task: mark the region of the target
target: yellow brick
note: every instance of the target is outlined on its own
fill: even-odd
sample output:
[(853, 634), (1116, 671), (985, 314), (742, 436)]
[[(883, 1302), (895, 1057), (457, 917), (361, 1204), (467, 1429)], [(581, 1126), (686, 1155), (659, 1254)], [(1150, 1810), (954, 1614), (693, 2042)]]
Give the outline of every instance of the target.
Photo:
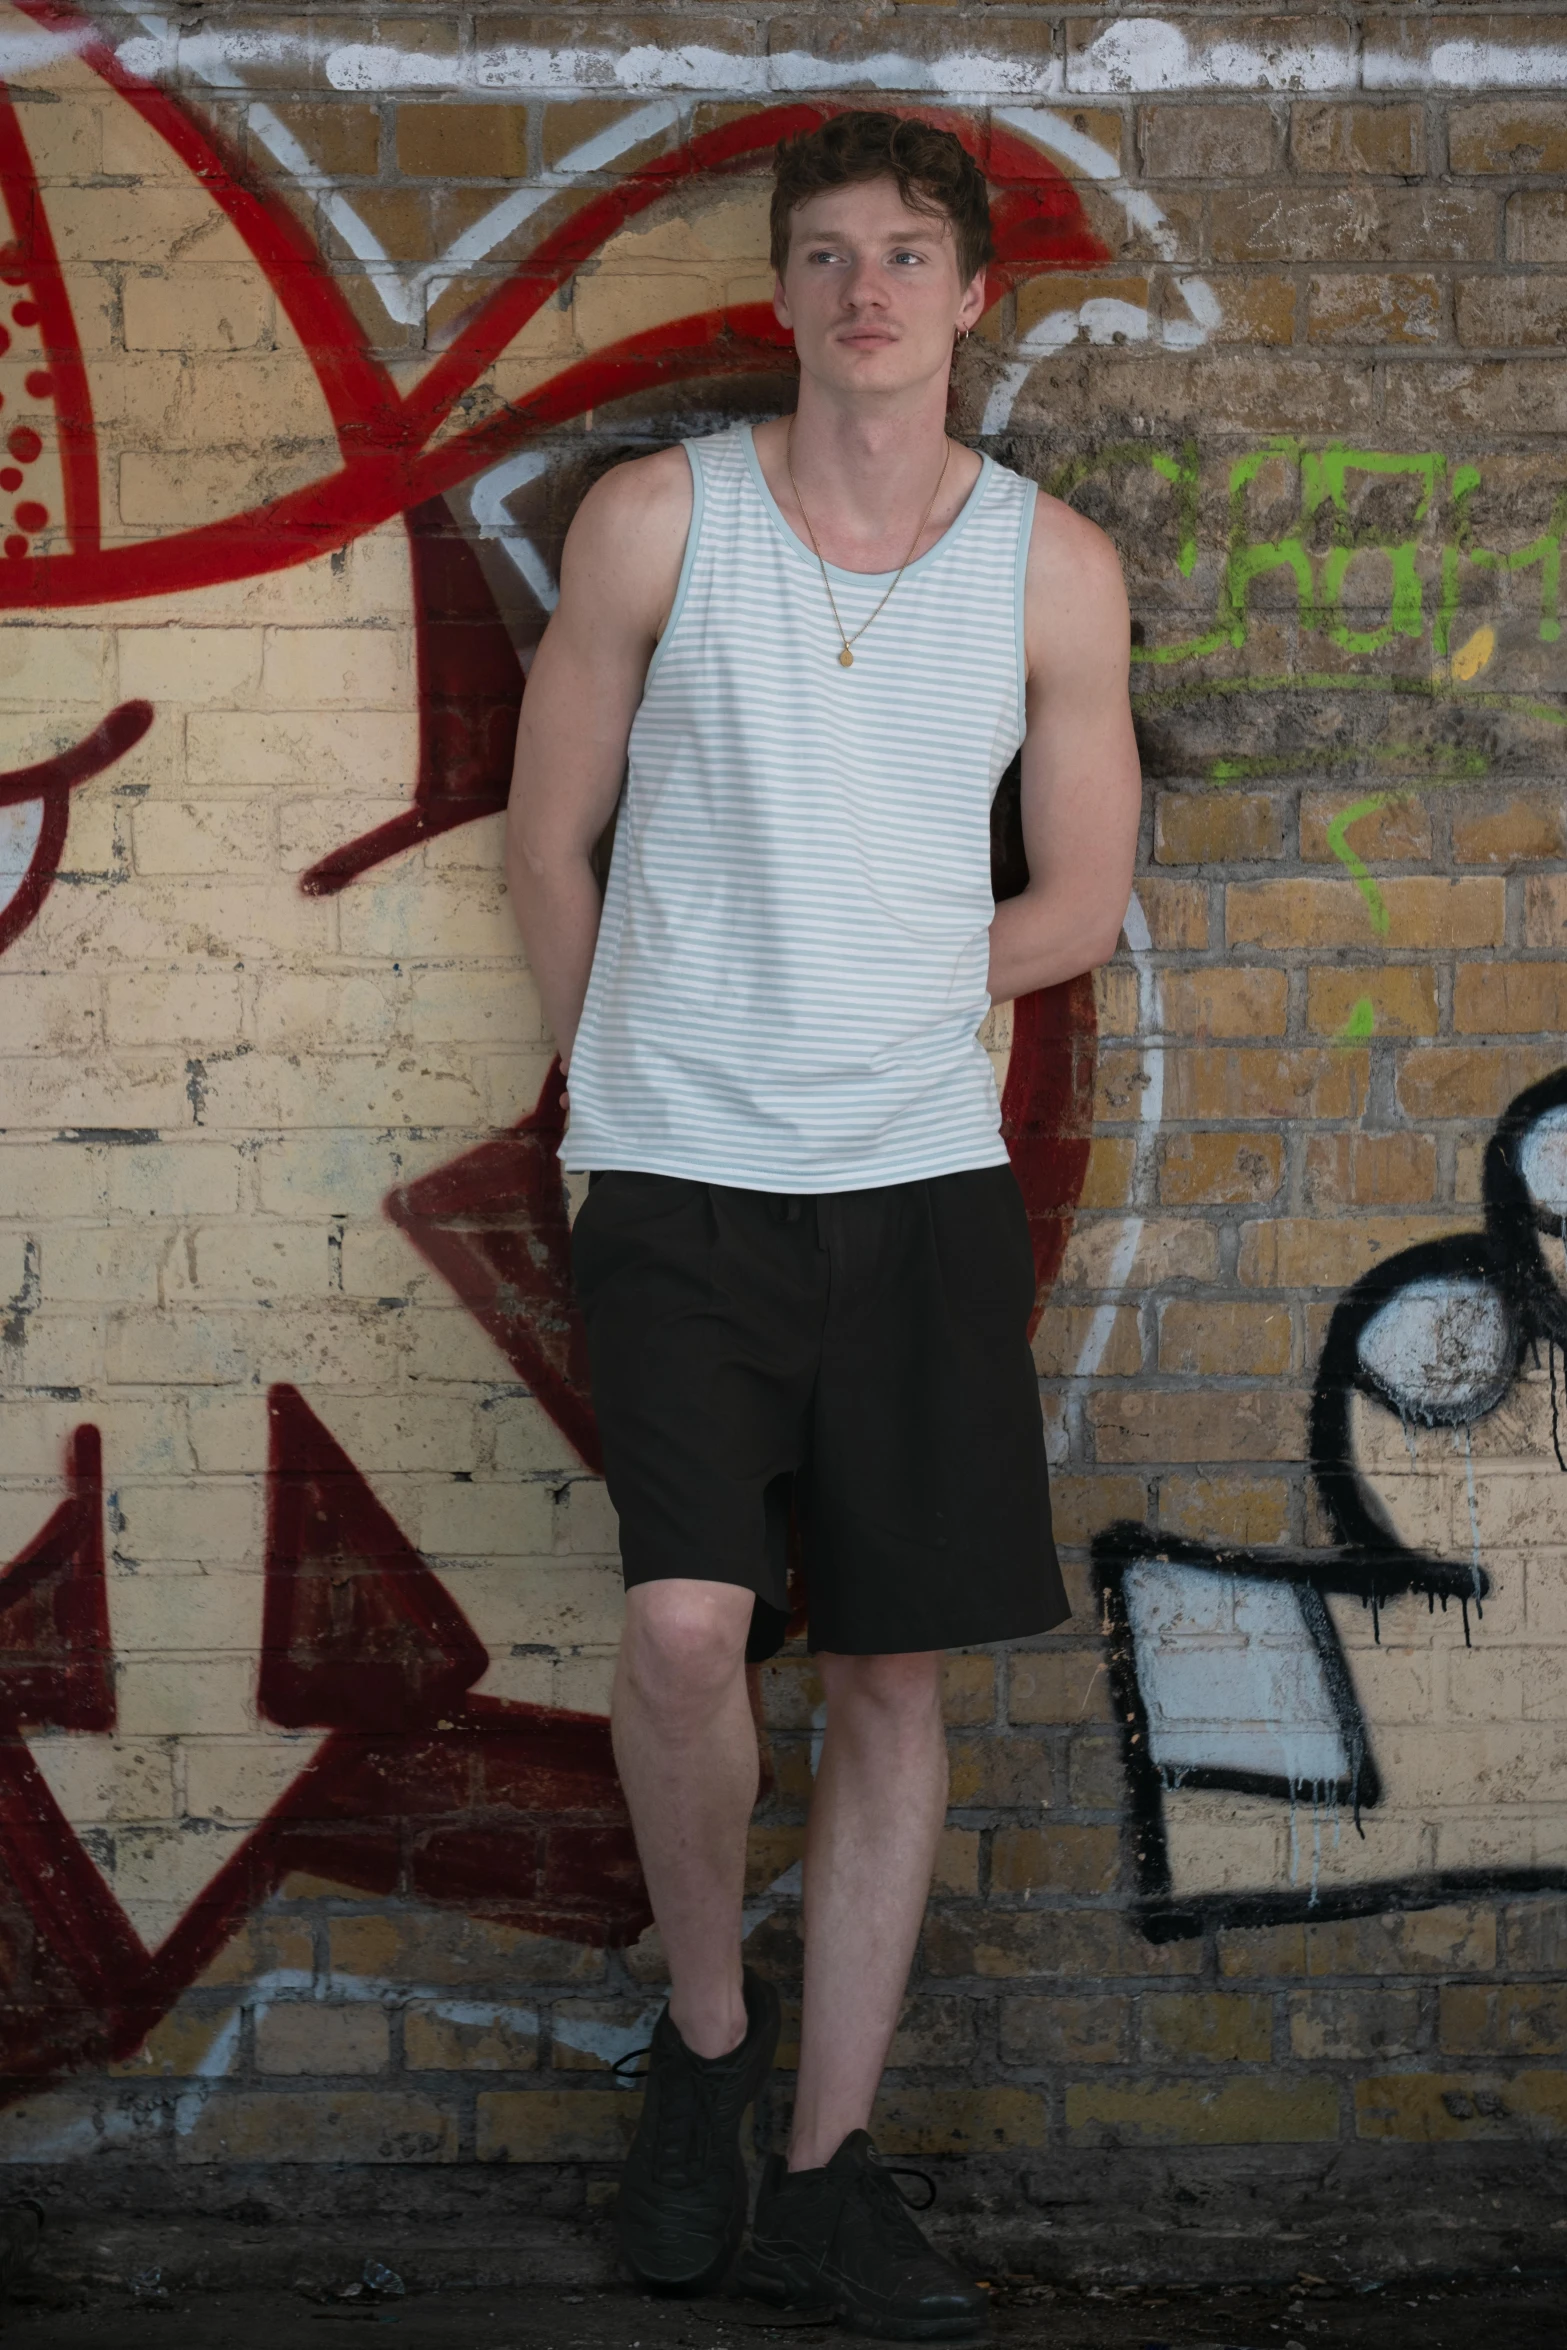
[(1520, 1034), (1561, 1031), (1567, 1012), (1567, 974), (1557, 962), (1460, 964), (1454, 976), (1453, 1024), (1457, 1033)]
[(1319, 1034), (1338, 1035), (1352, 1019), (1359, 1025), (1365, 1003), (1371, 1006), (1375, 1035), (1435, 1035), (1439, 1021), (1435, 972), (1430, 967), (1405, 965), (1381, 968), (1313, 969), (1308, 973), (1307, 1028)]
[(748, 1832), (744, 1890), (751, 1896), (764, 1892), (793, 1865), (803, 1859), (805, 1831), (803, 1824), (763, 1826), (753, 1822)]
[(1452, 818), (1453, 853), (1458, 862), (1492, 864), (1561, 857), (1567, 847), (1567, 832), (1561, 793), (1516, 793), (1501, 804), (1481, 803), (1456, 809)]
[(1153, 1944), (1122, 1913), (1111, 1910), (1006, 1911), (995, 1907), (974, 1911), (933, 1911), (927, 1914), (924, 1941), (928, 1970), (936, 1978), (1016, 1981), (1022, 1978), (1057, 1978), (1075, 1983), (1116, 1978), (1187, 1977), (1200, 1972), (1204, 1957), (1200, 1939)]
[[(1205, 273), (1223, 314), (1208, 338), (1215, 344), (1287, 345), (1295, 339), (1296, 285), (1286, 277), (1258, 272)], [(1176, 287), (1173, 281), (1166, 286), (1166, 317), (1181, 315), (1181, 307), (1175, 299)]]
[(1294, 1993), (1287, 2001), (1291, 2052), (1307, 2062), (1396, 2059), (1415, 2054), (1421, 2035), (1420, 1998), (1416, 1992), (1383, 1990), (1358, 1984), (1348, 1988)]
[(943, 1668), (943, 1714), (948, 1726), (967, 1726), (991, 1722), (995, 1713), (995, 1658), (989, 1653), (965, 1654), (959, 1653), (946, 1656)]
[(428, 2097), (387, 2091), (226, 2091), (204, 2106), (188, 2133), (177, 2141), (178, 2160), (194, 2163), (223, 2162), (420, 2163), (456, 2161), (459, 2140), (455, 2115)]
[(476, 2100), (476, 2155), (481, 2162), (623, 2161), (641, 2110), (641, 2095), (607, 2088), (601, 2091), (579, 2090), (494, 2091), (481, 2093)]
[[(473, 2003), (453, 2004), (445, 2008), (413, 2005), (407, 2010), (404, 2027), (405, 2067), (413, 2071), (525, 2071), (537, 2066), (538, 2022), (531, 2012)], [(557, 2046), (556, 2061), (562, 2060)]]
[(1341, 271), (1308, 280), (1309, 310), (1308, 339), (1314, 344), (1371, 346), (1439, 343), (1447, 338), (1446, 310), (1442, 280), (1430, 273)]
[(1115, 1827), (1054, 1824), (1046, 1828), (1009, 1828), (996, 1830), (992, 1848), (991, 1883), (993, 1893), (1027, 1897), (1036, 1893), (1097, 1895), (1114, 1891), (1120, 1868), (1120, 1834)]
[(1396, 1251), (1465, 1228), (1461, 1215), (1424, 1217), (1284, 1218), (1242, 1226), (1238, 1271), (1240, 1282), (1247, 1287), (1344, 1287)]
[(1051, 1757), (1042, 1741), (1003, 1734), (949, 1737), (949, 1801), (954, 1808), (1021, 1808), (1049, 1804), (1052, 1792)]
[(1066, 2085), (1065, 2116), (1069, 2141), (1093, 2145), (1310, 2143), (1336, 2139), (1339, 2133), (1339, 2093), (1336, 2083), (1327, 2080), (1255, 2075), (1227, 2082), (1219, 2079), (1120, 2081), (1101, 2080)]
[(1171, 951), (1204, 949), (1208, 943), (1208, 891), (1205, 885), (1140, 875), (1137, 882), (1137, 895), (1150, 931), (1151, 944), (1157, 949)]
[(999, 2087), (964, 2089), (885, 2086), (878, 2097), (871, 2125), (879, 2150), (890, 2156), (962, 2155), (1018, 2147), (1041, 2147), (1046, 2140), (1046, 2111), (1043, 2098), (1033, 2089)]
[(1088, 1165), (1078, 1205), (1086, 1210), (1122, 1207), (1126, 1204), (1131, 1186), (1135, 1147), (1130, 1138), (1097, 1134), (1091, 1143)]
[(1560, 948), (1567, 940), (1567, 874), (1527, 875), (1524, 887), (1524, 943), (1526, 947)]
[(1058, 1725), (1107, 1722), (1113, 1719), (1106, 1662), (1100, 1646), (1089, 1648), (1052, 1648), (1014, 1651), (1010, 1666), (1008, 1716), (1013, 1723)]
[(1380, 1136), (1353, 1131), (1311, 1136), (1308, 1141), (1305, 1172), (1307, 1198), (1314, 1207), (1418, 1205), (1432, 1200), (1436, 1179), (1436, 1148), (1432, 1136), (1398, 1131)]
[(1118, 1993), (1065, 1998), (1010, 1997), (1000, 2003), (1000, 2048), (1004, 2062), (1031, 2066), (1119, 2061), (1125, 2053), (1132, 2013), (1131, 1999)]
[(1421, 109), (1412, 103), (1362, 104), (1335, 100), (1296, 105), (1291, 111), (1290, 156), (1298, 171), (1314, 173), (1414, 176), (1424, 168), (1424, 130)]
[(265, 1975), (296, 1974), (308, 1983), (314, 1972), (312, 1931), (307, 1924), (274, 1915), (251, 1919), (226, 1943), (198, 1979), (196, 1989), (250, 1983)]
[(1247, 1204), (1272, 1199), (1282, 1179), (1283, 1148), (1281, 1138), (1275, 1134), (1245, 1132), (1173, 1134), (1162, 1138), (1159, 1145), (1159, 1197), (1168, 1205)]
[(523, 105), (411, 103), (405, 100), (397, 109), (397, 170), (415, 177), (514, 179), (524, 177), (528, 168), (527, 112)]
[(124, 281), (124, 337), (127, 350), (210, 351), (223, 352), (255, 347), (269, 340), (273, 330), (273, 300), (270, 288), (257, 268), (209, 270), (186, 266), (169, 276), (129, 274)]
[(1027, 280), (1017, 292), (1017, 331), (1020, 338), (1041, 321), (1057, 313), (1077, 311), (1089, 300), (1114, 300), (1146, 311), (1149, 301), (1149, 284), (1145, 277), (1117, 277), (1048, 272)]
[(1450, 114), (1449, 141), (1450, 167), (1455, 173), (1520, 175), (1567, 173), (1567, 103), (1548, 97), (1522, 96), (1454, 106)]
[(488, 1920), (455, 1913), (429, 1912), (334, 1917), (329, 1924), (330, 1963), (333, 1973), (403, 1982), (490, 1983), (503, 1990), (520, 1981), (574, 1983), (602, 1980), (606, 1968), (604, 1952), (583, 1945), (546, 1938)]
[[(1302, 879), (1227, 884), (1226, 893), (1226, 939), (1231, 946), (1250, 944), (1269, 948), (1367, 946), (1377, 937), (1368, 905), (1352, 881)], [(1501, 944), (1505, 916), (1505, 885), (1498, 879), (1447, 880), (1420, 876), (1381, 880), (1377, 887), (1388, 918), (1387, 943), (1395, 946), (1463, 948)]]
[(1216, 1938), (1219, 1973), (1225, 1979), (1264, 1979), (1302, 1976), (1308, 1971), (1304, 1929), (1298, 1923), (1271, 1927), (1221, 1929)]
[[(1210, 1281), (1218, 1277), (1218, 1242), (1213, 1226), (1197, 1218), (1163, 1220), (1139, 1219), (1134, 1235), (1121, 1218), (1107, 1217), (1077, 1220), (1063, 1260), (1061, 1287), (1095, 1290), (1105, 1287), (1114, 1274), (1117, 1285), (1129, 1289), (1175, 1279)], [(1134, 1241), (1129, 1265), (1122, 1262), (1127, 1241)]]
[[(1047, 1377), (1070, 1377), (1076, 1372), (1087, 1339), (1099, 1329), (1097, 1308), (1049, 1304), (1041, 1318), (1033, 1340), (1033, 1356), (1036, 1369)], [(1113, 1312), (1108, 1339), (1095, 1359), (1094, 1372), (1096, 1376), (1124, 1376), (1136, 1374), (1142, 1367), (1142, 1345), (1136, 1309), (1124, 1308)]]
[(1443, 1985), (1439, 2001), (1439, 2044), (1452, 2054), (1518, 2057), (1567, 2054), (1567, 1988), (1555, 1983), (1536, 1985)]
[(1284, 847), (1281, 805), (1271, 794), (1209, 791), (1160, 792), (1155, 807), (1154, 855), (1160, 864), (1221, 864), (1279, 857)]
[(1093, 974), (1097, 1031), (1100, 1037), (1137, 1037), (1142, 1025), (1139, 984), (1136, 971), (1121, 964), (1099, 966)]
[(1268, 2061), (1272, 2054), (1273, 2004), (1268, 1996), (1227, 1993), (1184, 1992), (1144, 1996), (1140, 2013), (1144, 2055), (1155, 2060), (1167, 2057), (1255, 2063)]
[(1497, 1926), (1495, 1912), (1482, 1906), (1456, 1904), (1419, 1911), (1313, 1923), (1305, 1927), (1307, 1970), (1312, 1976), (1426, 1974), (1488, 1972), (1497, 1964)]
[(1228, 1037), (1282, 1034), (1287, 1020), (1288, 977), (1281, 969), (1259, 969), (1169, 971), (1160, 975), (1160, 1025), (1167, 1034)]
[(1091, 1396), (1087, 1411), (1097, 1458), (1108, 1461), (1158, 1461), (1300, 1460), (1305, 1451), (1305, 1401), (1299, 1394), (1272, 1389), (1233, 1389), (1200, 1391), (1133, 1391), (1124, 1395), (1108, 1392)]
[(1558, 1068), (1562, 1059), (1558, 1042), (1522, 1047), (1436, 1047), (1410, 1052), (1396, 1076), (1398, 1107), (1417, 1124), (1440, 1118), (1493, 1118), (1501, 1114), (1516, 1093)]
[(388, 2055), (388, 2024), (381, 2007), (359, 2003), (339, 2006), (313, 2000), (272, 2004), (256, 2020), (256, 2062), (262, 2073), (321, 2075), (376, 2072), (385, 2069)]
[(1287, 1538), (1290, 1526), (1290, 1486), (1281, 1479), (1170, 1474), (1159, 1481), (1159, 1522), (1161, 1529), (1219, 1543), (1276, 1543)]
[(1214, 1046), (1166, 1052), (1164, 1114), (1173, 1119), (1347, 1118), (1359, 1115), (1364, 1099), (1368, 1064), (1364, 1053), (1341, 1048), (1314, 1050)]
[(1300, 822), (1300, 854), (1304, 861), (1330, 861), (1338, 856), (1329, 838), (1329, 828), (1351, 808), (1371, 797), (1374, 804), (1343, 829), (1342, 840), (1364, 863), (1427, 861), (1433, 852), (1430, 813), (1423, 799), (1413, 794), (1401, 795), (1375, 805), (1377, 795), (1340, 791), (1308, 791), (1302, 795)]
[(1291, 1320), (1287, 1309), (1232, 1301), (1182, 1299), (1165, 1301), (1159, 1313), (1158, 1360), (1161, 1371), (1216, 1376), (1230, 1375), (1277, 1376), (1290, 1370), (1292, 1346)]
[(940, 1833), (932, 1878), (932, 1890), (935, 1895), (971, 1896), (978, 1895), (982, 1836), (980, 1830), (948, 1825)]
[(1486, 2138), (1554, 2139), (1567, 2133), (1567, 2072), (1538, 2070), (1514, 2076), (1443, 2074), (1426, 2071), (1387, 2075), (1355, 2083), (1356, 2130), (1361, 2139), (1390, 2139), (1430, 2144)]
[(1093, 1534), (1117, 1518), (1141, 1519), (1147, 1512), (1147, 1487), (1144, 1479), (1103, 1474), (1051, 1474), (1050, 1489), (1054, 1535), (1059, 1545), (1085, 1544)]
[[(646, 103), (575, 99), (568, 102), (552, 102), (544, 109), (543, 151), (546, 167), (554, 169), (564, 158), (635, 113), (650, 114)], [(600, 168), (613, 172), (629, 170), (672, 142), (676, 115), (671, 105), (667, 119), (650, 135), (624, 148)]]
[(105, 2068), (111, 2076), (184, 2078), (199, 2074), (211, 2079), (231, 2069), (238, 2046), (233, 2046), (227, 2061), (217, 2067), (215, 2053), (220, 2037), (227, 2033), (237, 2042), (234, 2027), (239, 2010), (230, 2007), (220, 2010), (179, 2008), (163, 2018), (131, 2057)]

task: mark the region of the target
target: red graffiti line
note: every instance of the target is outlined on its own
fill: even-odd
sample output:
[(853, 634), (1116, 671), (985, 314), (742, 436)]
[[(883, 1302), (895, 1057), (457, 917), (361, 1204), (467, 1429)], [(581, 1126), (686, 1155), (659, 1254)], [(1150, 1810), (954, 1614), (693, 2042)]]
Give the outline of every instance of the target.
[[(348, 305), (280, 198), (244, 186), (237, 168), (168, 96), (128, 73), (83, 17), (37, 0), (18, 0), (35, 20), (68, 33), (81, 57), (169, 143), (235, 226), (273, 285), (315, 365), (345, 459), (341, 470), (264, 506), (147, 543), (64, 557), (53, 555), (0, 570), (0, 608), (76, 604), (156, 594), (250, 575), (308, 560), (473, 474), (483, 460), (520, 441), (536, 422), (531, 402), (484, 426), (434, 442), (459, 400), (539, 308), (616, 229), (684, 179), (738, 169), (785, 134), (839, 109), (827, 101), (762, 109), (715, 128), (587, 198), (486, 302), (405, 401), (372, 356)], [(955, 115), (950, 120), (1003, 186), (996, 210), (998, 256), (989, 278), (990, 299), (1039, 272), (1098, 266), (1109, 254), (1089, 227), (1072, 184), (1020, 135), (993, 128), (985, 145), (976, 126)], [(779, 333), (766, 305), (746, 304), (720, 322), (723, 334), (773, 343)], [(707, 347), (709, 372), (721, 360), (706, 318), (675, 327), (682, 345)], [(630, 358), (647, 338), (637, 338), (602, 359)]]
[(0, 258), (0, 282), (25, 284), (37, 307), (46, 367), (42, 386), (29, 379), (29, 394), (53, 404), (65, 502), (65, 529), (77, 557), (96, 553), (100, 538), (99, 476), (89, 386), (72, 308), (58, 262), (44, 202), (13, 104), (0, 96), (0, 189), (12, 226), (12, 242)]
[(74, 2068), (127, 2057), (256, 1906), (301, 1868), (372, 1893), (461, 1908), (530, 1931), (602, 1946), (634, 1940), (650, 1917), (603, 1719), (470, 1694), (489, 1658), (465, 1616), (301, 1397), (281, 1386), (268, 1397), (272, 1432), (260, 1703), (271, 1718), (331, 1733), (279, 1801), (186, 1910), (164, 1944), (149, 1953), (48, 1786), (22, 1734), (26, 1727), (113, 1728), (113, 1679), (106, 1608), (98, 1431), (84, 1427), (71, 1439), (70, 1495), (0, 1583), (0, 2104)]
[(34, 765), (0, 774), (0, 808), (41, 801), (40, 829), (26, 871), (0, 909), (0, 954), (31, 924), (45, 900), (59, 867), (68, 831), (68, 800), (71, 789), (99, 775), (125, 755), (147, 732), (155, 717), (152, 705), (140, 700), (120, 704), (73, 749)]

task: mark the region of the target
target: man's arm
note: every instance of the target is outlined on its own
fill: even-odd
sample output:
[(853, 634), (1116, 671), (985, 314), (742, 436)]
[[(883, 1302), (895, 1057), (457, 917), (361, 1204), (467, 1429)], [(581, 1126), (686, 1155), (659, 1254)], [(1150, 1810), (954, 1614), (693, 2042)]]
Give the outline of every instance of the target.
[(629, 732), (643, 692), (648, 664), (673, 602), (692, 510), (691, 477), (685, 452), (677, 447), (614, 469), (590, 490), (571, 525), (563, 549), (560, 598), (534, 658), (522, 704), (506, 830), (505, 862), (508, 887), (550, 1030), (568, 1066), (585, 997), (602, 904), (590, 858), (621, 793)]
[(997, 907), (990, 931), (989, 991), (993, 1001), (1007, 1000), (1078, 975), (1113, 956), (1130, 894), (1141, 805), (1140, 770), (1128, 698), (1129, 624), (1125, 591), (1115, 550), (1101, 530), (1057, 501), (1041, 496), (1036, 511), (1025, 594), (1025, 640), (1028, 665), (1027, 724), (1021, 763), (1021, 826), (1030, 878), (1025, 891)]

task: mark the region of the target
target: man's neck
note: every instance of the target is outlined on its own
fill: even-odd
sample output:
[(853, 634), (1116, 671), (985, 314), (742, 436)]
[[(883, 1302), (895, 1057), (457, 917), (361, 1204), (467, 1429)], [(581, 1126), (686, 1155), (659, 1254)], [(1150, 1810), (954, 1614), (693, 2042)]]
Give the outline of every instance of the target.
[(802, 376), (796, 412), (788, 431), (790, 462), (804, 499), (823, 503), (840, 528), (872, 533), (917, 517), (934, 487), (946, 453), (946, 386), (944, 380), (889, 401), (845, 400)]

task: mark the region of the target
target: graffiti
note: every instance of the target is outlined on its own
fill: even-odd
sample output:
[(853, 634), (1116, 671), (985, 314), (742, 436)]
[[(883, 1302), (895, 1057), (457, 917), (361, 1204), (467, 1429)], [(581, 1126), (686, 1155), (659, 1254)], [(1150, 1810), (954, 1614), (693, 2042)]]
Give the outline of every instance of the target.
[[(288, 1872), (481, 1913), (576, 1942), (625, 1942), (648, 1918), (594, 1681), (569, 1705), (549, 1663), (611, 1634), (614, 1534), (572, 1535), (598, 1454), (570, 1291), (556, 1075), (537, 1044), (508, 1076), (510, 1121), (488, 1115), (467, 1054), (378, 1048), (386, 1004), (443, 982), (420, 926), (419, 857), (502, 808), (526, 657), (548, 611), (561, 524), (586, 482), (577, 420), (607, 415), (633, 445), (782, 394), (783, 345), (768, 303), (746, 292), (692, 311), (688, 273), (555, 365), (550, 302), (584, 270), (613, 276), (628, 238), (688, 240), (707, 218), (762, 276), (766, 200), (744, 167), (823, 103), (762, 107), (631, 167), (608, 189), (559, 175), (508, 220), (541, 216), (526, 266), (489, 280), (415, 383), (394, 384), (296, 220), (90, 28), (39, 9), (5, 20), (14, 60), (29, 13), (55, 30), (29, 56), (53, 102), (34, 104), (20, 64), (0, 124), (12, 312), (42, 339), (6, 395), (12, 455), (29, 470), (0, 589), (24, 650), (152, 682), (0, 781), (4, 945), (51, 965), (183, 962), (177, 1052), (146, 1072), (150, 1116), (125, 1117), (126, 1065), (100, 1040), (71, 1059), (61, 1145), (108, 1154), (157, 1149), (174, 1191), (227, 1140), (260, 1221), (201, 1217), (142, 1287), (108, 1288), (108, 1356), (60, 1303), (55, 1229), (4, 1334), (8, 1399), (33, 1413), (34, 1469), (12, 1498), (53, 1485), (64, 1449), (67, 1494), (0, 1577), (0, 1814), (9, 1931), (34, 1954), (9, 1985), (0, 2079), (13, 2097), (70, 2068), (122, 2058)], [(50, 239), (51, 141), (70, 106), (112, 101), (121, 164), (179, 192), (197, 270), (222, 270), (225, 302), (275, 319), (268, 348), (187, 361), (211, 410), (241, 415), (246, 441), (287, 450), (279, 472), (232, 456), (179, 520), (131, 538), (105, 524), (117, 386), (78, 325), (82, 249)], [(1043, 1293), (1058, 1268), (1088, 1155), (1095, 1032), (1084, 984), (1020, 1004), (999, 1057)], [(145, 758), (206, 760), (217, 788), (295, 780), (296, 739), (308, 743), (313, 796), (282, 794), (291, 878), (227, 894), (224, 858), (205, 874), (184, 807), (149, 788)], [(1097, 267), (1106, 249), (1045, 146), (992, 131), (1001, 292), (1038, 271)], [(416, 1362), (424, 1305), (457, 1376), (552, 1479), (503, 1486), (501, 1497), (566, 1522), (567, 1543), (472, 1528), (473, 1466)], [(65, 855), (72, 808), (90, 782), (172, 853), (94, 869)], [(300, 991), (351, 1038), (336, 1108), (300, 1092)], [(170, 1800), (169, 1755), (211, 1740), (223, 1792), (185, 1810)], [(304, 1187), (326, 1232), (317, 1270), (278, 1282), (268, 1260), (299, 1248), (284, 1215)], [(529, 995), (503, 905), (489, 905), (476, 943), (524, 1005)], [(239, 619), (259, 593), (269, 631), (247, 698), (212, 659), (249, 660)], [(266, 667), (292, 643), (310, 653), (273, 716)], [(180, 295), (182, 262), (156, 251), (131, 282)], [(323, 946), (338, 905), (362, 943), (346, 974)], [(89, 1751), (104, 1794), (85, 1823), (75, 1793)], [(254, 1001), (243, 1027), (206, 1007), (233, 1002), (238, 969)], [(581, 147), (584, 172), (619, 148), (603, 131)]]
[[(1352, 1286), (1334, 1311), (1317, 1366), (1309, 1439), (1311, 1473), (1333, 1543), (1320, 1553), (1228, 1550), (1117, 1523), (1095, 1538), (1134, 1820), (1144, 1922), (1158, 1936), (1305, 1914), (1354, 1914), (1427, 1902), (1484, 1887), (1567, 1885), (1559, 1821), (1566, 1763), (1558, 1660), (1562, 1540), (1567, 1529), (1558, 1352), (1567, 1347), (1567, 1073), (1558, 1073), (1518, 1095), (1496, 1127), (1485, 1157), (1485, 1228), (1401, 1251)], [(1472, 1663), (1483, 1676), (1487, 1640), (1523, 1682), (1523, 1714), (1499, 1729), (1462, 1708), (1460, 1673)]]

